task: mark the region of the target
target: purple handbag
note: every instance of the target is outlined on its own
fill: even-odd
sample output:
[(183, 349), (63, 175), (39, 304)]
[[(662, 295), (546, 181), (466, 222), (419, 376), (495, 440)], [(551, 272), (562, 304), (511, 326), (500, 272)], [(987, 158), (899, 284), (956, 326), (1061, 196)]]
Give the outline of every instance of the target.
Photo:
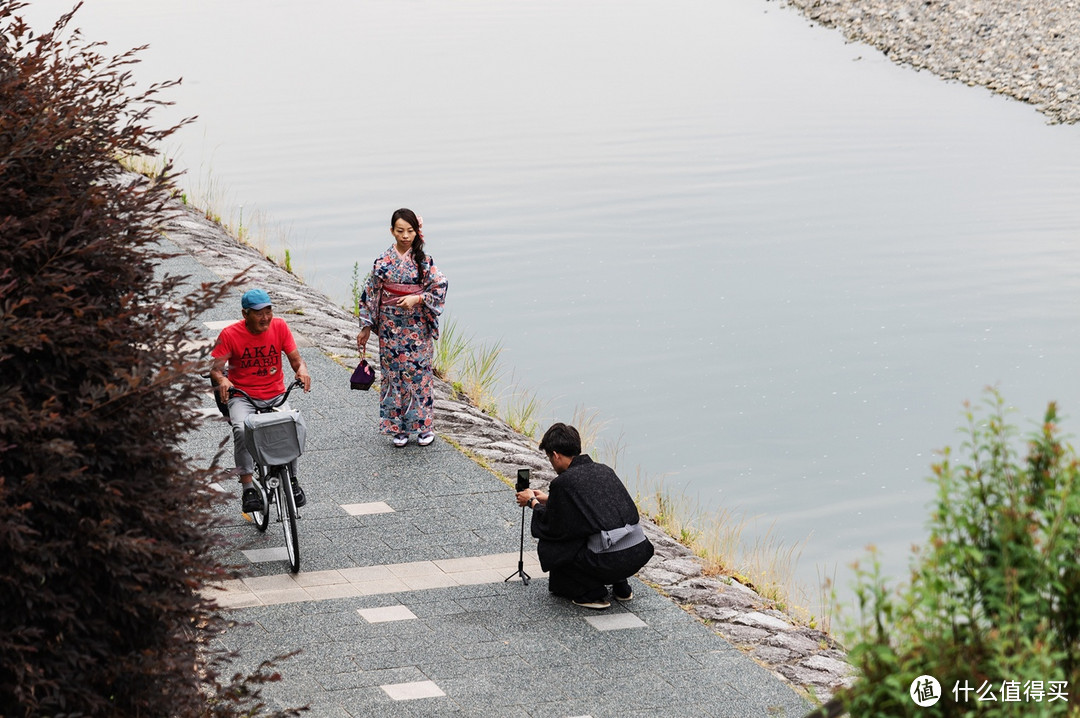
[(375, 381), (375, 376), (374, 371), (365, 359), (362, 359), (354, 371), (350, 379), (351, 390), (368, 390)]

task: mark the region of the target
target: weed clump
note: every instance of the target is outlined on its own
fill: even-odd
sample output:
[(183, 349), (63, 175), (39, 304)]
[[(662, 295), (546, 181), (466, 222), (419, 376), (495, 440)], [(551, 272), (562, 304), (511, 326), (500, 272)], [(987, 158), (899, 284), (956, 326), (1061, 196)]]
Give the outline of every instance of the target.
[[(1015, 447), (1016, 429), (1008, 423), (1001, 394), (990, 389), (984, 416), (968, 408), (964, 459), (955, 460), (950, 449), (932, 470), (938, 493), (931, 517), (929, 545), (912, 556), (910, 584), (890, 591), (872, 554), (870, 568), (857, 568), (856, 594), (860, 615), (849, 639), (849, 658), (861, 674), (856, 684), (840, 698), (852, 716), (1080, 716), (1080, 465), (1074, 452), (1060, 438), (1056, 405), (1049, 404), (1041, 427), (1027, 441), (1026, 456), (1021, 460)], [(932, 682), (916, 682), (922, 676), (931, 676), (941, 686), (935, 690)], [(937, 703), (921, 708), (914, 698), (930, 703), (936, 693)]]

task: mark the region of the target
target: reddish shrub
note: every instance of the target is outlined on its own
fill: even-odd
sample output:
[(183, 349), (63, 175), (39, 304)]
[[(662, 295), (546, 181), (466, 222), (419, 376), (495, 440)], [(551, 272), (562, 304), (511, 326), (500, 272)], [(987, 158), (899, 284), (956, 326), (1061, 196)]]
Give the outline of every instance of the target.
[(157, 228), (169, 205), (171, 166), (152, 179), (124, 174), (117, 157), (155, 154), (154, 146), (177, 129), (151, 130), (147, 120), (167, 82), (136, 94), (128, 71), (137, 50), (109, 58), (68, 28), (70, 13), (50, 32), (36, 37), (15, 13), (24, 3), (0, 0), (0, 372), (4, 377), (0, 399), (0, 715), (182, 716), (235, 715), (233, 705), (257, 699), (257, 686), (274, 669), (218, 687), (216, 672), (223, 657), (205, 649), (223, 622), (198, 590), (226, 573), (209, 558), (212, 540), (207, 470), (191, 466), (177, 445), (196, 424), (197, 395), (205, 391), (197, 370), (201, 357), (180, 348), (193, 330), (195, 311), (217, 300), (229, 287), (207, 286), (178, 302), (177, 278), (155, 278)]

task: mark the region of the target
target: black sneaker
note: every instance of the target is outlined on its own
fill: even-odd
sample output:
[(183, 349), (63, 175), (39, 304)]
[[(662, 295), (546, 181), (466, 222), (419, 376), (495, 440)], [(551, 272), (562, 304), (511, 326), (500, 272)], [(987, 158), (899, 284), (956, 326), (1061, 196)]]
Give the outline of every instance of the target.
[(296, 507), (299, 508), (306, 505), (306, 495), (296, 479), (292, 479), (292, 488)]
[(243, 489), (242, 500), (242, 508), (243, 512), (248, 513), (263, 511), (264, 509), (261, 493), (255, 487), (248, 487)]

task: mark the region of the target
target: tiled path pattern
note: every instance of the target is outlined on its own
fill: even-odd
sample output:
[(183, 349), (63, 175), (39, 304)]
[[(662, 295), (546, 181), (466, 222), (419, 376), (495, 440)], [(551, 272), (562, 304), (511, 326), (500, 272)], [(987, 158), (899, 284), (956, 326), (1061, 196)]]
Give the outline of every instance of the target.
[[(647, 586), (633, 579), (634, 600), (597, 613), (551, 597), (535, 556), (535, 541), (525, 535), (523, 569), (533, 579), (526, 585), (517, 578), (522, 516), (510, 487), (439, 439), (429, 447), (393, 448), (377, 431), (377, 392), (349, 391), (347, 370), (309, 345), (301, 349), (315, 382), (310, 394), (294, 393), (289, 403), (304, 413), (309, 435), (298, 473), (309, 498), (300, 520), (301, 573), (288, 573), (280, 527), (274, 521), (261, 535), (239, 510), (239, 484), (224, 475), (214, 486), (229, 496), (220, 508), (221, 560), (242, 567), (243, 577), (210, 590), (237, 623), (222, 639), (222, 646), (240, 654), (235, 669), (250, 669), (274, 655), (302, 651), (279, 667), (285, 679), (264, 688), (270, 706), (310, 706), (313, 718), (358, 718), (362, 716), (713, 716), (802, 716), (809, 707), (791, 688)], [(207, 421), (183, 446), (193, 460), (206, 464), (220, 451), (222, 466), (232, 466), (230, 428), (216, 413), (208, 389), (204, 411)], [(191, 284), (217, 279), (186, 254), (165, 263), (169, 273), (189, 275)], [(206, 310), (206, 341), (239, 315), (239, 298), (231, 305)]]
[[(501, 582), (510, 577), (515, 581), (519, 553), (374, 566), (364, 566), (341, 569), (250, 577), (226, 582), (211, 593), (221, 607), (234, 608), (312, 601)], [(276, 549), (254, 550), (242, 552), (253, 562), (288, 560), (283, 547)], [(531, 577), (543, 577), (535, 552), (523, 560), (525, 573)]]

